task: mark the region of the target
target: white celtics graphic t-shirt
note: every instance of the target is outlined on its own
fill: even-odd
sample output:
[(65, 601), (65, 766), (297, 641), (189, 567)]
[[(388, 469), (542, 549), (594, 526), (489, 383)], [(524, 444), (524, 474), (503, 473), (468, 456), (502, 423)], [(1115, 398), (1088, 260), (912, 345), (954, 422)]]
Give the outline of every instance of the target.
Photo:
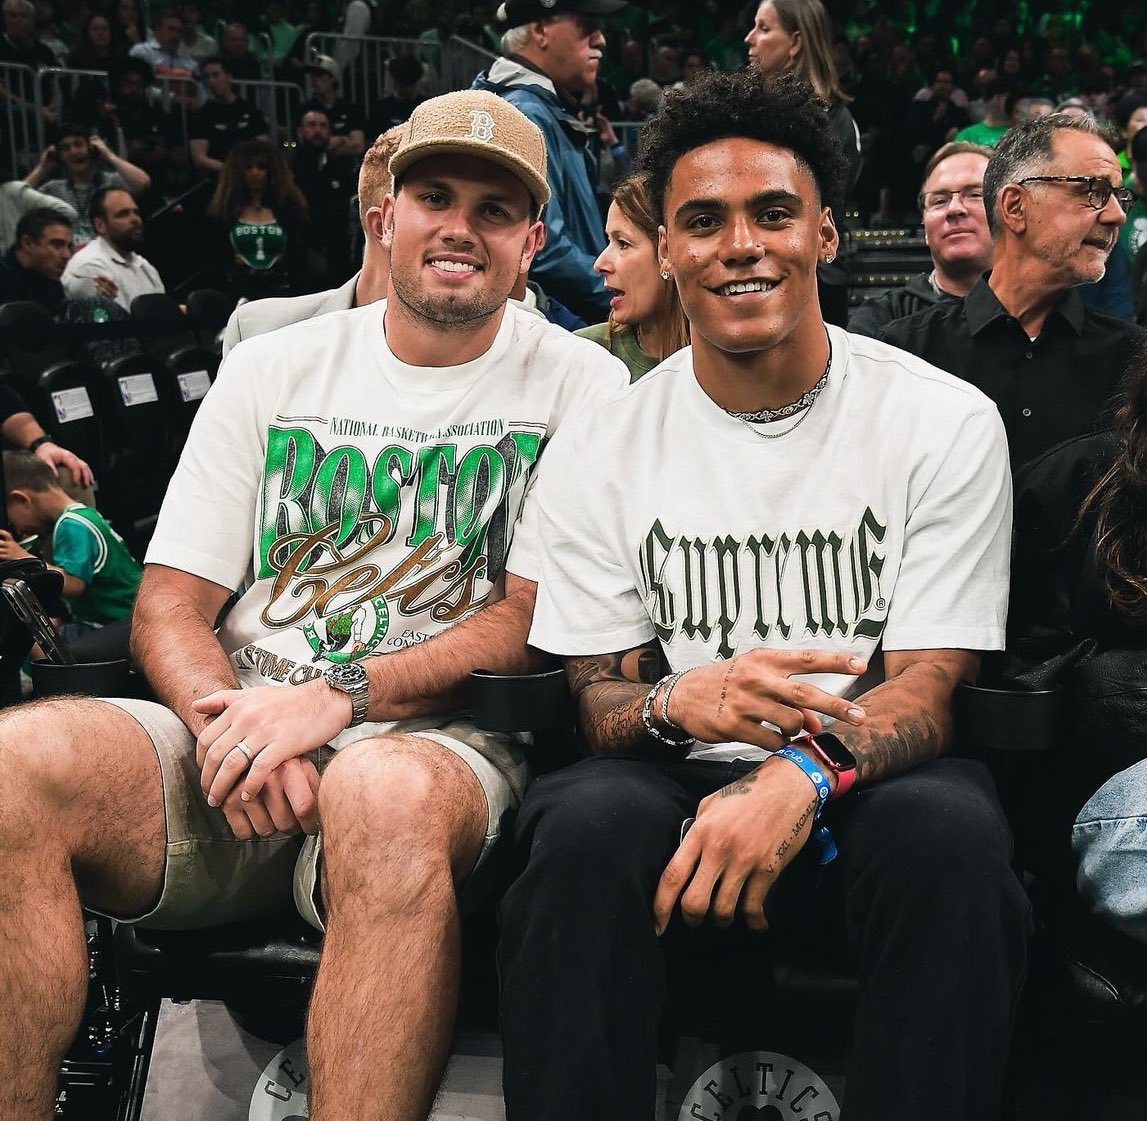
[(482, 358), (450, 368), (420, 368), (401, 363), (389, 350), (384, 333), (385, 301), (359, 309), (332, 313), (245, 341), (232, 351), (200, 409), (165, 500), (147, 559), (244, 592), (218, 633), (243, 685), (297, 684), (317, 677), (329, 664), (382, 654), (416, 644), (469, 615), (498, 593), (526, 487), (549, 436), (567, 418), (597, 398), (614, 397), (629, 381), (624, 367), (601, 349), (510, 305), (492, 347)]
[[(840, 696), (855, 696), (879, 681), (878, 649), (1002, 649), (1005, 629), (1011, 520), (1011, 482), (1004, 429), (996, 408), (979, 390), (887, 345), (830, 327), (833, 354), (829, 383), (803, 422), (784, 437), (765, 440), (715, 404), (695, 381), (689, 348), (672, 356), (603, 411), (596, 408), (553, 441), (527, 504), (537, 506), (541, 577), (530, 642), (557, 655), (590, 655), (625, 650), (658, 639), (673, 670), (692, 668), (760, 647), (848, 651), (871, 660), (869, 676), (813, 675), (813, 683)], [(696, 745), (694, 756), (760, 758), (766, 753), (744, 745)], [(771, 433), (792, 427), (791, 419), (762, 427)]]

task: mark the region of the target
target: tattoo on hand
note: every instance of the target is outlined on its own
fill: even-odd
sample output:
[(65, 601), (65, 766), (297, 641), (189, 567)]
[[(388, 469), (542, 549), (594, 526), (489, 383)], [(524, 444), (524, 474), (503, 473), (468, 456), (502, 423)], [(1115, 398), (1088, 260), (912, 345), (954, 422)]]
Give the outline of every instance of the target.
[(804, 826), (815, 811), (820, 799), (814, 799), (805, 809), (800, 816), (795, 824), (791, 833), (791, 837), (795, 839), (798, 838)]
[(729, 679), (733, 671), (734, 665), (730, 662), (722, 680), (722, 685), (720, 697), (716, 712), (717, 717), (722, 714), (724, 706), (727, 696)]
[(721, 793), (722, 797), (726, 797), (744, 795), (748, 794), (756, 780), (758, 771), (754, 770), (731, 783), (721, 789)]
[(791, 847), (789, 841), (787, 840), (782, 840), (775, 853), (775, 857), (779, 860), (785, 856)]

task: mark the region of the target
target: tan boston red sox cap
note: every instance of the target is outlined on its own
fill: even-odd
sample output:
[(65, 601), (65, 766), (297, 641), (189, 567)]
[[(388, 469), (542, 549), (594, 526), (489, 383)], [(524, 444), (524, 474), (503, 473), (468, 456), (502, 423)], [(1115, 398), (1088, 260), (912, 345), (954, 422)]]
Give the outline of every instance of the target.
[(463, 90), (432, 98), (419, 104), (404, 126), (399, 144), (388, 165), (395, 180), (416, 161), (428, 156), (454, 153), (474, 155), (502, 166), (519, 178), (540, 208), (550, 199), (550, 192), (546, 177), (547, 160), (544, 138), (537, 126), (507, 101), (487, 91)]

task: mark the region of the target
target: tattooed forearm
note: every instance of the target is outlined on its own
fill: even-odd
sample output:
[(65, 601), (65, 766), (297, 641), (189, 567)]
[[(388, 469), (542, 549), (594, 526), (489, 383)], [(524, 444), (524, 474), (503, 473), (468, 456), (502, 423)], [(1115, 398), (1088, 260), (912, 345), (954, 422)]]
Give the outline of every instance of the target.
[[(652, 644), (630, 650), (588, 657), (567, 658), (566, 667), (571, 690), (578, 700), (582, 733), (592, 752), (599, 753), (637, 751), (653, 745), (642, 726), (641, 711), (650, 686), (659, 680), (666, 669), (659, 645)], [(664, 756), (666, 745), (657, 744), (658, 754)]]
[(939, 756), (948, 746), (952, 733), (951, 707), (953, 691), (960, 680), (975, 679), (976, 656), (957, 651), (936, 651), (906, 667), (897, 675), (858, 699), (869, 717), (861, 727), (834, 726), (833, 730), (846, 744), (857, 759), (858, 781), (863, 783), (895, 775)]

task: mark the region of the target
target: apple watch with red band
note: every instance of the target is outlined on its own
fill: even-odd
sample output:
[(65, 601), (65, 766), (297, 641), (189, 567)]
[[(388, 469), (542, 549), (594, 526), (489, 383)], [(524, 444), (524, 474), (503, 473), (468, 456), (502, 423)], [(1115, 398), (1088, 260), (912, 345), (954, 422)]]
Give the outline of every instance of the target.
[(845, 795), (855, 782), (857, 777), (857, 765), (855, 756), (839, 738), (828, 732), (823, 732), (806, 737), (805, 742), (812, 747), (825, 766), (835, 774), (837, 780), (833, 798)]

